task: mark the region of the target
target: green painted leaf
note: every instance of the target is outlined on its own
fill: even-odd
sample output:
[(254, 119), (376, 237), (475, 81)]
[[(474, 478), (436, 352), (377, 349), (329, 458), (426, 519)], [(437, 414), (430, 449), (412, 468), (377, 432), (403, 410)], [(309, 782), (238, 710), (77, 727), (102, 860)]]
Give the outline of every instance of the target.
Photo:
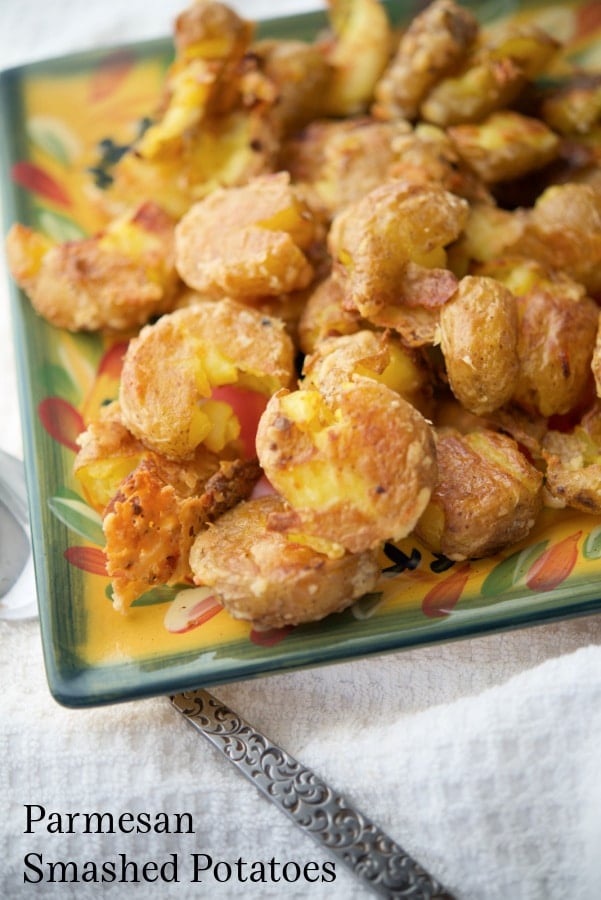
[(582, 547), (582, 553), (585, 558), (593, 560), (601, 558), (601, 525), (592, 529), (585, 540)]
[(61, 397), (76, 406), (81, 398), (81, 392), (68, 373), (62, 366), (50, 363), (46, 363), (38, 369), (40, 382), (44, 385), (47, 395)]
[(68, 167), (81, 152), (81, 142), (78, 136), (59, 118), (51, 116), (38, 115), (29, 117), (26, 127), (29, 139), (35, 146), (63, 165)]
[(549, 540), (544, 540), (524, 549), (513, 553), (493, 568), (488, 574), (481, 587), (481, 595), (485, 597), (495, 597), (504, 593), (516, 585), (520, 580), (524, 578), (533, 562), (545, 550)]
[(54, 515), (68, 527), (84, 538), (99, 546), (103, 546), (105, 542), (102, 527), (101, 516), (94, 510), (74, 492), (65, 488), (60, 490), (58, 494), (48, 499), (48, 505)]
[(86, 236), (85, 231), (71, 218), (51, 210), (43, 209), (36, 210), (36, 217), (38, 228), (51, 239), (59, 243), (70, 241), (79, 240)]
[(142, 595), (135, 599), (131, 605), (133, 607), (138, 607), (161, 604), (173, 601), (176, 595), (189, 586), (181, 585), (161, 585), (146, 592)]

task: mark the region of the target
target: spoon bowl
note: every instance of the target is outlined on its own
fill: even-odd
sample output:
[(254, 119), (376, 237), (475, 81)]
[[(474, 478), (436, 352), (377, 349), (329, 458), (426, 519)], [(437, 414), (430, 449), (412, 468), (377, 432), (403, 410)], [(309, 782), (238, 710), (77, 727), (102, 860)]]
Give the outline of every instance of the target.
[(37, 616), (37, 603), (30, 536), (26, 486), (23, 466), (21, 461), (0, 449), (0, 619), (18, 619), (31, 618)]

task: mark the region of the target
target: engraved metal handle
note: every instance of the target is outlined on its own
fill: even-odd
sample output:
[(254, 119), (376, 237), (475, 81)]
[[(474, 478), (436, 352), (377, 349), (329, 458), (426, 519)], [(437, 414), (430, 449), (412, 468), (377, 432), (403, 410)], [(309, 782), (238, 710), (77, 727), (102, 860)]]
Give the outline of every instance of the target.
[(260, 733), (206, 690), (200, 689), (171, 696), (171, 703), (191, 724), (232, 762), (245, 777), (297, 825), (348, 867), (374, 891), (384, 897), (408, 900), (453, 900), (452, 895), (415, 860), (366, 816), (353, 807), (344, 796), (335, 792), (310, 769), (303, 765)]

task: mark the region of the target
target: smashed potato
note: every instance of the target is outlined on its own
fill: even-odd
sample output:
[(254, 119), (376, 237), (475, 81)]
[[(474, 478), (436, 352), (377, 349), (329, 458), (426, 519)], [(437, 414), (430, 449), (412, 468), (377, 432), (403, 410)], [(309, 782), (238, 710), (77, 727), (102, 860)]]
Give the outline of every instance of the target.
[(550, 499), (549, 505), (557, 507), (569, 507), (588, 513), (601, 514), (601, 446), (591, 440), (585, 431), (579, 429), (570, 434), (552, 431), (546, 436), (543, 447), (546, 469), (545, 493)]
[(86, 429), (77, 438), (79, 449), (74, 462), (73, 470), (74, 474), (83, 488), (86, 498), (93, 508), (102, 513), (116, 493), (122, 480), (139, 464), (148, 452), (140, 440), (134, 437), (123, 424), (118, 403), (114, 401), (101, 409), (97, 419), (89, 423)]
[(414, 18), (402, 36), (393, 59), (376, 86), (374, 112), (377, 117), (389, 118), (398, 117), (412, 119), (416, 118), (423, 100), (435, 84), (461, 61), (474, 42), (479, 30), (478, 22), (470, 12), (451, 0), (436, 0), (427, 6), (425, 10)]
[(420, 106), (420, 115), (425, 120), (443, 127), (479, 121), (494, 111), (510, 105), (531, 80), (550, 62), (558, 48), (558, 43), (548, 34), (534, 27), (520, 28), (516, 26), (509, 29), (494, 40), (489, 41), (482, 38), (474, 46), (473, 53), (467, 54), (459, 72), (453, 72), (437, 82), (427, 94)]
[(271, 398), (259, 424), (257, 435), (257, 453), (262, 467), (270, 482), (290, 504), (290, 511), (280, 515), (271, 525), (318, 536), (353, 553), (377, 547), (383, 540), (403, 538), (411, 531), (428, 501), (436, 476), (436, 462), (430, 426), (417, 410), (388, 386), (374, 380), (354, 376), (352, 381), (341, 384), (335, 395), (326, 397), (316, 390), (280, 391)]
[(352, 334), (361, 329), (361, 320), (358, 311), (344, 307), (345, 292), (343, 282), (333, 274), (323, 279), (309, 295), (299, 319), (298, 328), (298, 341), (301, 349), (304, 353), (308, 354), (314, 351), (322, 340), (336, 336)]
[(519, 375), (518, 342), (518, 316), (516, 299), (509, 289), (493, 279), (475, 276), (466, 276), (460, 281), (456, 294), (442, 307), (440, 317), (440, 341), (451, 389), (466, 409), (478, 415), (492, 412), (509, 402), (516, 390)]
[(483, 430), (462, 434), (452, 429), (444, 429), (437, 435), (436, 456), (438, 464), (438, 480), (430, 501), (416, 527), (416, 534), (434, 551), (454, 560), (483, 557), (526, 537), (534, 524), (541, 506), (542, 474), (530, 464), (513, 439), (493, 431)]
[(174, 30), (175, 58), (167, 74), (164, 91), (150, 127), (119, 160), (112, 171), (112, 183), (101, 203), (112, 214), (145, 198), (151, 198), (178, 219), (193, 204), (220, 186), (243, 184), (248, 178), (272, 170), (277, 144), (276, 126), (269, 115), (278, 97), (276, 88), (259, 70), (249, 51), (255, 25), (244, 20), (226, 5), (208, 0), (197, 0), (177, 18)]
[(305, 357), (301, 386), (305, 389), (317, 390), (327, 397), (334, 395), (341, 384), (352, 381), (354, 375), (376, 379), (401, 395), (425, 415), (430, 412), (432, 391), (429, 371), (423, 358), (407, 347), (396, 337), (388, 333), (362, 330), (350, 335), (334, 337), (321, 341), (312, 355)]
[(506, 248), (506, 252), (512, 252), (536, 260), (552, 269), (559, 270), (581, 284), (592, 294), (601, 293), (601, 187), (588, 184), (568, 183), (547, 188), (538, 198), (532, 209), (528, 212), (525, 226), (516, 244)]
[(207, 457), (201, 454), (185, 465), (171, 463), (151, 453), (122, 481), (117, 492), (110, 502), (103, 516), (103, 528), (106, 540), (107, 571), (112, 580), (114, 607), (122, 612), (141, 594), (157, 584), (177, 584), (191, 581), (189, 554), (194, 538), (203, 527), (249, 496), (260, 474), (256, 461), (218, 462), (209, 478), (207, 471)]
[(303, 542), (301, 536), (282, 530), (274, 531), (269, 528), (270, 519), (286, 511), (285, 502), (279, 497), (271, 495), (242, 503), (222, 516), (210, 527), (196, 537), (191, 551), (190, 562), (195, 582), (215, 588), (222, 603), (232, 616), (250, 621), (259, 629), (277, 628), (321, 619), (330, 614), (343, 610), (356, 599), (374, 588), (380, 574), (376, 553), (368, 550), (355, 554), (346, 553), (333, 558)]
[(479, 123), (457, 125), (448, 129), (448, 133), (459, 154), (470, 167), (475, 170), (482, 180), (487, 184), (518, 178), (545, 166), (557, 156), (559, 149), (559, 137), (540, 120), (520, 114), (511, 110), (496, 111)]
[(326, 57), (331, 73), (323, 101), (324, 114), (331, 116), (350, 116), (366, 111), (378, 80), (388, 61), (392, 37), (391, 27), (385, 11), (378, 0), (328, 0), (333, 38), (326, 46)]
[(291, 383), (294, 370), (293, 347), (282, 322), (230, 300), (225, 299), (178, 310), (145, 327), (129, 344), (124, 360), (119, 397), (124, 425), (149, 447), (169, 457), (180, 459), (189, 457), (200, 443), (218, 453), (239, 436), (239, 422), (231, 407), (222, 401), (211, 399), (213, 389), (222, 385), (235, 384), (268, 395)]
[(563, 135), (589, 134), (601, 121), (601, 74), (595, 73), (579, 72), (559, 86), (547, 91), (542, 100), (540, 112), (541, 118), (555, 131)]
[(152, 317), (170, 309), (174, 303), (179, 280), (175, 269), (173, 244), (174, 220), (153, 203), (146, 203), (138, 209), (115, 220), (101, 233), (93, 237), (55, 245), (43, 235), (19, 224), (14, 225), (9, 232), (6, 245), (9, 268), (15, 280), (26, 293), (39, 314), (56, 326), (74, 331), (122, 331), (142, 325)]
[(184, 282), (191, 288), (216, 296), (249, 296), (276, 295), (307, 287), (315, 273), (304, 252), (316, 236), (316, 228), (309, 210), (291, 187), (286, 172), (253, 179), (243, 187), (217, 190), (189, 210), (176, 227), (176, 266)]
[(518, 377), (513, 399), (527, 411), (548, 416), (567, 413), (579, 405), (586, 396), (591, 377), (591, 371), (599, 309), (581, 285), (565, 275), (549, 269), (531, 260), (507, 257), (497, 262), (486, 263), (479, 270), (506, 284), (517, 299), (518, 321)]
[(364, 317), (370, 319), (387, 308), (399, 305), (435, 308), (445, 303), (455, 291), (457, 280), (446, 266), (445, 246), (458, 237), (467, 217), (467, 202), (437, 186), (422, 186), (394, 180), (368, 193), (360, 201), (345, 208), (333, 221), (328, 237), (329, 249), (346, 281), (348, 297)]
[[(59, 244), (23, 225), (14, 225), (6, 240), (10, 270), (39, 314), (61, 329), (123, 333), (110, 360), (111, 399), (119, 376), (118, 398), (96, 410), (106, 382), (101, 376), (84, 402), (74, 472), (83, 496), (101, 518), (114, 607), (122, 612), (152, 588), (206, 585), (232, 615), (260, 628), (279, 628), (319, 620), (377, 587), (385, 543), (408, 538), (447, 561), (482, 558), (527, 537), (543, 506), (601, 514), (601, 74), (577, 70), (554, 38), (517, 16), (508, 27), (486, 26), (456, 0), (434, 0), (397, 31), (379, 0), (328, 0), (327, 27), (311, 41), (256, 37), (255, 25), (219, 1), (195, 0), (174, 22), (174, 54), (156, 107), (116, 162), (104, 154), (86, 196), (107, 219), (99, 234)], [(120, 371), (122, 342), (129, 340)]]

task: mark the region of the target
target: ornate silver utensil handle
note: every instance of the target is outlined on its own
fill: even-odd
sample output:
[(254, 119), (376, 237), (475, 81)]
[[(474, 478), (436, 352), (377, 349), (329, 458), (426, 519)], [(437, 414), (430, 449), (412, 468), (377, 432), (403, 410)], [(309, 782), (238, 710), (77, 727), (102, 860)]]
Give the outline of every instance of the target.
[(268, 739), (207, 691), (201, 689), (170, 696), (172, 705), (272, 802), (298, 826), (348, 867), (374, 891), (384, 897), (408, 900), (453, 900), (452, 895), (415, 860), (366, 816), (352, 806), (343, 795), (337, 793), (314, 773)]

